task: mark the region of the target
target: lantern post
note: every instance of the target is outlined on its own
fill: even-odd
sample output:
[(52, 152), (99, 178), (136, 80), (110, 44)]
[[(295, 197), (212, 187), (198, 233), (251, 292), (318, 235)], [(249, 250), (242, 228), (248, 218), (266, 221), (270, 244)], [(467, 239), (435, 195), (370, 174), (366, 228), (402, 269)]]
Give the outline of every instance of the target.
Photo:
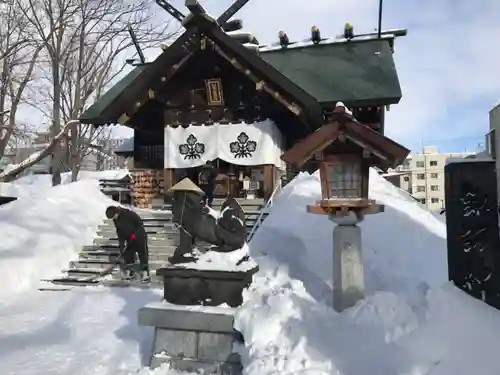
[(285, 152), (282, 159), (301, 169), (312, 162), (319, 167), (322, 199), (306, 207), (309, 213), (327, 215), (330, 221), (336, 224), (333, 230), (334, 256), (333, 275), (333, 306), (335, 310), (341, 311), (352, 306), (364, 296), (364, 274), (362, 256), (362, 236), (359, 225), (366, 215), (384, 212), (384, 206), (368, 198), (370, 166), (376, 166), (382, 169), (398, 166), (408, 156), (409, 150), (370, 128), (357, 122), (340, 102), (334, 110), (334, 116), (329, 122)]

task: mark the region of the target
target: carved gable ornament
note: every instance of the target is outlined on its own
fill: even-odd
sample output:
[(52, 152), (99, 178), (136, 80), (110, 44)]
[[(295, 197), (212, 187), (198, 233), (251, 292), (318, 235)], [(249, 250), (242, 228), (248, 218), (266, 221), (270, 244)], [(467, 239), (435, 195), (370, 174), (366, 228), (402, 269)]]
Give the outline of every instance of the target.
[(211, 106), (224, 106), (224, 101), (222, 83), (220, 78), (215, 79), (209, 79), (205, 80), (206, 92), (207, 100), (207, 104)]

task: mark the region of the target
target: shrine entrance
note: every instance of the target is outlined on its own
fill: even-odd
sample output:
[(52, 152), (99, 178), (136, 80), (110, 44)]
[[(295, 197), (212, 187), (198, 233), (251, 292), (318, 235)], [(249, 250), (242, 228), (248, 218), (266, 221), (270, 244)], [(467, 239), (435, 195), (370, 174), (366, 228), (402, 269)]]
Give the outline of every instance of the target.
[[(263, 175), (264, 166), (243, 166), (230, 163), (218, 158), (212, 161), (217, 173), (214, 195), (215, 198), (224, 198), (230, 196), (237, 198), (265, 198)], [(199, 177), (202, 167), (195, 167), (185, 169), (178, 174), (178, 178), (187, 177), (197, 184), (200, 185)]]
[(279, 177), (279, 170), (285, 170), (284, 163), (281, 159), (282, 149), (282, 139), (281, 134), (272, 120), (268, 119), (254, 123), (236, 123), (224, 124), (216, 123), (209, 125), (192, 125), (185, 127), (165, 126), (165, 168), (167, 176), (173, 170), (176, 175), (176, 182), (184, 176), (188, 177), (194, 182), (199, 184), (198, 177), (202, 167), (209, 161), (213, 164), (218, 174), (216, 178), (214, 197), (221, 198), (231, 196), (239, 198), (269, 198)]

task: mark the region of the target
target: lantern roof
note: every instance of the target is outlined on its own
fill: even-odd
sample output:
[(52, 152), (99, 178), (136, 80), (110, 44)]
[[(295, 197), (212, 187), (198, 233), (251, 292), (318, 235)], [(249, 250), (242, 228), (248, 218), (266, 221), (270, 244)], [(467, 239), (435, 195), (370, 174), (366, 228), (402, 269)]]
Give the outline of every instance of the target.
[(361, 154), (363, 150), (368, 150), (370, 155), (369, 160), (371, 165), (378, 167), (385, 171), (389, 168), (394, 168), (403, 163), (410, 152), (410, 150), (389, 138), (358, 122), (351, 114), (347, 112), (343, 106), (338, 106), (329, 122), (308, 136), (297, 143), (283, 154), (282, 159), (300, 169), (319, 152), (322, 152), (328, 148), (335, 154), (335, 141), (339, 144), (347, 142), (351, 142), (359, 148)]

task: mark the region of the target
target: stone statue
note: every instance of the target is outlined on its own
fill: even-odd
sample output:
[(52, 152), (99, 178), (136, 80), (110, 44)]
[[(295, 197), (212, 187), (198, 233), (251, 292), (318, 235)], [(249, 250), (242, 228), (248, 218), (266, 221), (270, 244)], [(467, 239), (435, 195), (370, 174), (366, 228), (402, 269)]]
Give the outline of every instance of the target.
[(241, 207), (234, 198), (227, 198), (221, 208), (219, 217), (214, 217), (209, 208), (202, 204), (204, 192), (188, 178), (184, 178), (168, 191), (173, 194), (172, 205), (173, 222), (179, 226), (180, 236), (180, 243), (170, 260), (171, 264), (193, 261), (192, 252), (196, 239), (212, 245), (208, 250), (222, 252), (230, 252), (239, 249), (244, 245), (246, 238), (245, 216)]

